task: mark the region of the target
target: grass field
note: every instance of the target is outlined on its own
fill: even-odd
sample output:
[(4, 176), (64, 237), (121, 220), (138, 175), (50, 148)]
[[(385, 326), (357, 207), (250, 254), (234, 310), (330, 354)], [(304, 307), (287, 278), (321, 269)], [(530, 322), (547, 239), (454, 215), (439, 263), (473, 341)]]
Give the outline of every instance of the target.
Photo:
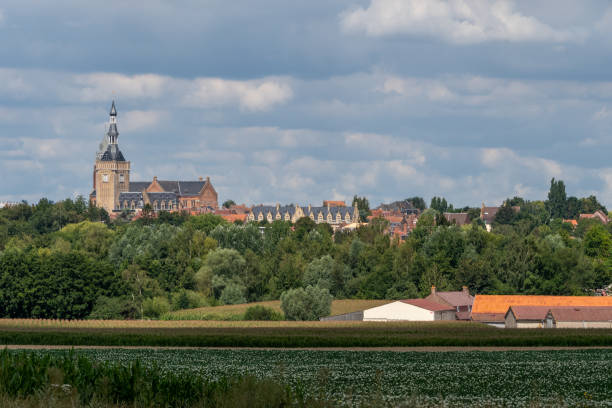
[[(228, 305), (181, 310), (167, 313), (162, 316), (162, 320), (242, 320), (245, 312), (250, 306), (260, 305), (271, 309), (282, 315), (282, 311), (280, 307), (280, 301), (264, 301), (244, 304), (232, 305)], [(345, 300), (332, 300), (331, 315), (335, 315), (353, 312), (389, 303), (391, 301), (385, 300), (360, 300), (349, 299)]]
[[(125, 365), (135, 359), (169, 373), (186, 373), (212, 380), (225, 376), (250, 374), (258, 378), (273, 378), (300, 388), (311, 394), (318, 394), (341, 405), (390, 406), (526, 407), (541, 406), (609, 406), (612, 396), (612, 350), (552, 351), (462, 352), (416, 353), (331, 351), (201, 350), (80, 350), (76, 353), (101, 362), (118, 362)], [(66, 351), (37, 351), (41, 354), (60, 355)]]
[(501, 347), (516, 346), (530, 347), (545, 346), (612, 346), (612, 329), (499, 329), (472, 322), (401, 322), (396, 323), (374, 322), (287, 322), (283, 321), (255, 322), (228, 321), (224, 322), (204, 321), (64, 321), (4, 319), (0, 321), (0, 344), (136, 346), (203, 347), (267, 347), (284, 348), (307, 347), (394, 347), (495, 346)]

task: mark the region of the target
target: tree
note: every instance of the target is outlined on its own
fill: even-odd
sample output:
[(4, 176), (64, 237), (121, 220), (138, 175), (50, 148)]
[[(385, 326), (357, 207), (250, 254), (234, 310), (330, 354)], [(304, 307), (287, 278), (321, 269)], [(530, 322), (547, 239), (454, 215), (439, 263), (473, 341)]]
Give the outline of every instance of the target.
[(227, 305), (238, 304), (242, 304), (247, 302), (245, 296), (245, 292), (246, 290), (244, 286), (233, 282), (227, 285), (223, 290), (219, 298), (222, 303)]
[(229, 199), (230, 200), (226, 200), (222, 205), (222, 207), (228, 209), (236, 204), (233, 200)]
[(584, 240), (584, 250), (587, 255), (593, 257), (610, 257), (612, 248), (612, 239), (609, 232), (599, 223), (592, 226), (585, 235)]
[(513, 208), (510, 204), (509, 200), (506, 200), (502, 206), (499, 209), (495, 216), (494, 223), (497, 224), (512, 224), (516, 214)]
[(406, 199), (406, 201), (411, 203), (413, 206), (421, 211), (424, 211), (427, 207), (425, 201), (422, 197), (415, 196), (410, 198)]
[(368, 217), (371, 213), (368, 199), (365, 197), (358, 197), (356, 194), (353, 199), (352, 204), (353, 208), (357, 203), (358, 212), (359, 210), (360, 221), (362, 222), (366, 222)]
[(449, 208), (449, 206), (445, 198), (438, 197), (434, 196), (431, 200), (430, 208), (439, 212), (442, 213), (446, 212)]
[(330, 314), (331, 308), (332, 297), (327, 289), (319, 288), (315, 286), (307, 286), (309, 287), (292, 289), (282, 293), (281, 298), (281, 307), (287, 320), (315, 320)]
[(556, 181), (553, 177), (551, 183), (550, 189), (548, 195), (548, 200), (547, 205), (551, 218), (565, 218), (567, 211), (567, 199), (564, 182), (561, 180)]
[(305, 270), (303, 281), (306, 286), (316, 286), (330, 290), (332, 285), (331, 276), (334, 269), (334, 260), (330, 255), (326, 255), (317, 259), (316, 259), (309, 263)]

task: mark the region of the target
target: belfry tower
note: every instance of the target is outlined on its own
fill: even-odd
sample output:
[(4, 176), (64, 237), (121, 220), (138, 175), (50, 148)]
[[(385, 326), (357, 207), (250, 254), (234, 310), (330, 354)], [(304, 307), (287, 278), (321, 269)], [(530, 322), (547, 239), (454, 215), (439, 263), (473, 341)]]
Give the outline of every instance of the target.
[(126, 161), (118, 146), (117, 113), (114, 100), (111, 107), (108, 130), (99, 146), (94, 167), (93, 180), (93, 191), (90, 197), (91, 202), (97, 206), (103, 208), (110, 214), (119, 207), (119, 202), (118, 198), (120, 193), (129, 191), (130, 162)]

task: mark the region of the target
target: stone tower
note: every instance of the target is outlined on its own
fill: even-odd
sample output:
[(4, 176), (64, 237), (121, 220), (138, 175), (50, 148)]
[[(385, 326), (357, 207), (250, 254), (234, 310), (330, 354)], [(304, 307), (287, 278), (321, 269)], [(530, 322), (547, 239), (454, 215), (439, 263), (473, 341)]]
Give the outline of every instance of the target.
[(96, 159), (94, 168), (92, 201), (99, 207), (104, 208), (109, 214), (119, 207), (118, 199), (120, 193), (129, 191), (130, 162), (126, 161), (118, 146), (117, 113), (114, 100), (111, 107), (108, 131), (105, 135), (103, 140), (96, 155)]

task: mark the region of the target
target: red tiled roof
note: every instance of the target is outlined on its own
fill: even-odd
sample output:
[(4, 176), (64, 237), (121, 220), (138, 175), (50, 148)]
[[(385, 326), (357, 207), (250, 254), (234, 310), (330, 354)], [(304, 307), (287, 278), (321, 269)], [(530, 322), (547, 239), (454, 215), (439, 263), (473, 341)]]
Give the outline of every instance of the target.
[(220, 215), (223, 219), (231, 223), (235, 221), (240, 221), (244, 222), (248, 216), (247, 214), (223, 214), (221, 215)]
[(409, 304), (431, 311), (442, 311), (455, 310), (454, 308), (444, 305), (425, 299), (407, 299), (399, 301)]
[(472, 312), (471, 317), (473, 321), (484, 322), (505, 322), (505, 314), (503, 313), (476, 313)]
[(476, 295), (474, 301), (472, 312), (473, 314), (480, 313), (498, 313), (504, 315), (510, 306), (536, 306), (561, 307), (567, 306), (598, 307), (612, 307), (612, 296), (544, 296), (538, 295), (534, 296), (526, 295)]
[(612, 322), (612, 307), (604, 307), (600, 308), (596, 307), (579, 307), (581, 308), (572, 307), (570, 308), (552, 308), (550, 311), (556, 321), (578, 322), (582, 321), (595, 322)]
[(474, 297), (462, 291), (436, 291), (436, 294), (442, 298), (446, 302), (455, 307), (460, 306), (468, 306), (472, 305), (474, 301)]
[(545, 306), (511, 306), (506, 314), (507, 315), (511, 310), (517, 320), (544, 320), (547, 314), (551, 307)]

